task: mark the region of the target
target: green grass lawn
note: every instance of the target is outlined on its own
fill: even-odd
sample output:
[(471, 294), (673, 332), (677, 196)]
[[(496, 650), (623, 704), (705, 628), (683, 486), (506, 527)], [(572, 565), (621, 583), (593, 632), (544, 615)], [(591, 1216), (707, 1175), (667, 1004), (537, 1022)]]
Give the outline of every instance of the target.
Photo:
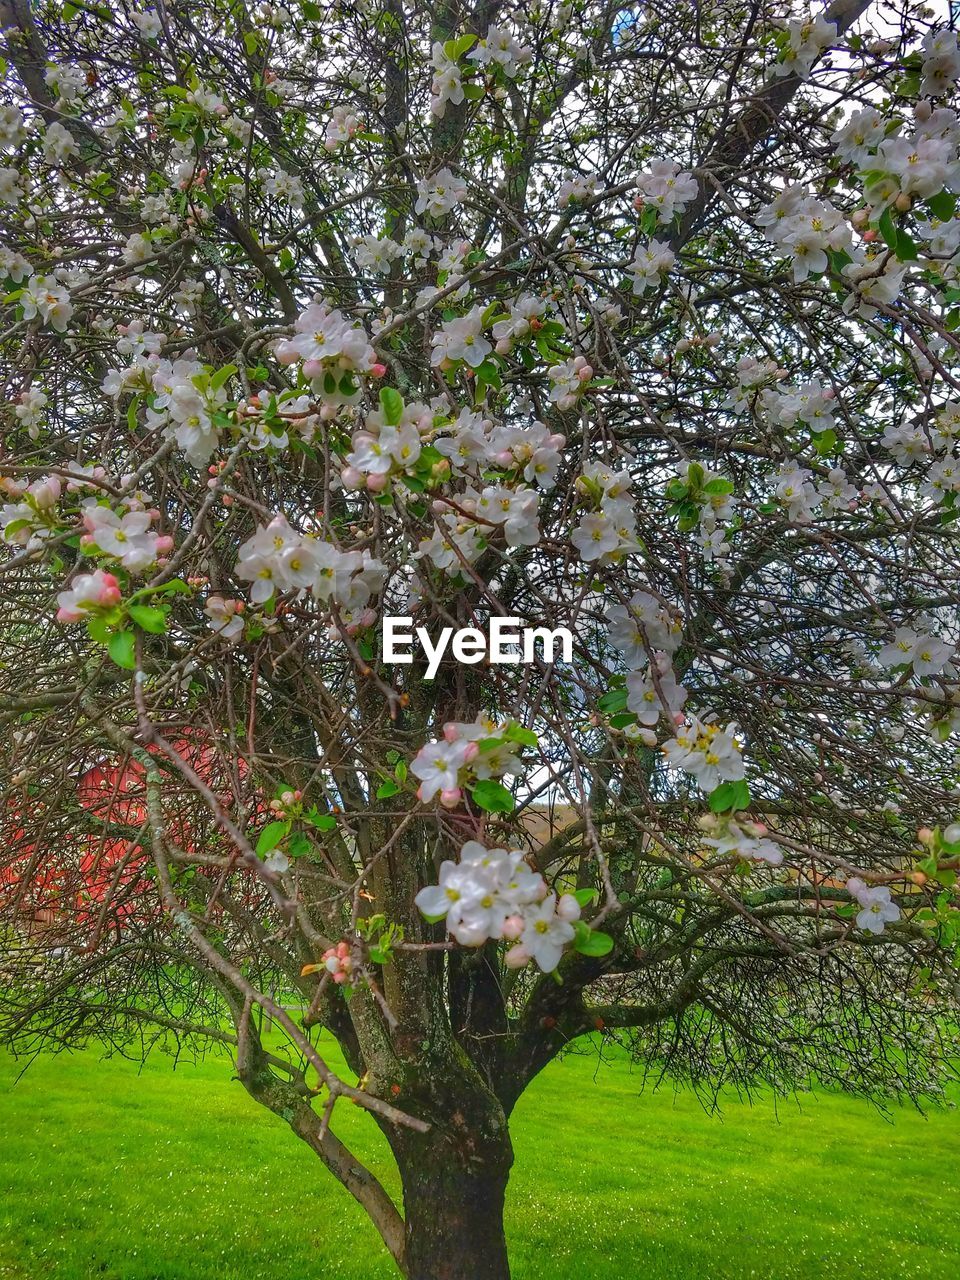
[[(513, 1124), (517, 1159), (508, 1195), (508, 1230), (516, 1280), (727, 1280), (813, 1278), (952, 1278), (960, 1276), (960, 1219), (956, 1191), (960, 1119), (954, 1111), (921, 1115), (902, 1109), (891, 1123), (866, 1104), (833, 1096), (810, 1098), (802, 1105), (726, 1101), (721, 1118), (705, 1115), (691, 1095), (639, 1093), (639, 1079), (621, 1059), (598, 1069), (593, 1057), (570, 1057), (545, 1072), (522, 1101)], [(395, 1275), (363, 1214), (284, 1125), (249, 1101), (224, 1059), (176, 1067), (159, 1055), (143, 1067), (90, 1052), (37, 1059), (17, 1083), (22, 1065), (0, 1055), (0, 1276), (5, 1280), (377, 1280)], [(395, 1187), (384, 1145), (371, 1122), (351, 1105), (340, 1104), (334, 1128)]]

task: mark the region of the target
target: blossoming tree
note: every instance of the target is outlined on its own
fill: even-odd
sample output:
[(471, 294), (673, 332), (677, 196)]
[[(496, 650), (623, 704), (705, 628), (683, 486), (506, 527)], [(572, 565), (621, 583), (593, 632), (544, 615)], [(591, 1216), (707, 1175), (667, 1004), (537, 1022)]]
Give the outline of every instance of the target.
[[(784, 1090), (816, 1078), (860, 1092), (936, 1096), (955, 1059), (960, 688), (956, 517), (960, 511), (960, 121), (951, 103), (960, 69), (958, 39), (917, 6), (838, 0), (813, 15), (786, 0), (720, 0), (710, 5), (368, 1), (2, 2), (5, 106), (0, 107), (0, 260), (5, 388), (0, 421), (0, 784), (1, 1029), (14, 1046), (68, 1046), (92, 1037), (126, 1046), (227, 1045), (248, 1093), (283, 1119), (367, 1210), (401, 1271), (413, 1280), (496, 1280), (509, 1274), (502, 1219), (513, 1105), (537, 1072), (580, 1036), (614, 1036), (641, 1061), (706, 1087), (761, 1081)], [(471, 627), (469, 659), (392, 666), (382, 652), (382, 618), (404, 616), (426, 631)], [(338, 1101), (358, 1104), (385, 1133), (402, 1178), (402, 1207), (337, 1138)], [(573, 633), (572, 662), (540, 649), (529, 663), (485, 661), (483, 633), (492, 617)], [(327, 1065), (320, 1029), (337, 1038), (351, 1074)]]

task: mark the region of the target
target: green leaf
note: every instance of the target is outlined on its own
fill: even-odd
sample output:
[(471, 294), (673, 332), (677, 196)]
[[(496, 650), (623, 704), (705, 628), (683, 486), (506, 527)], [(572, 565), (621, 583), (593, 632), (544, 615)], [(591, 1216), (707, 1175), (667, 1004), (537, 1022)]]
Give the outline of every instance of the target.
[(386, 425), (395, 426), (401, 422), (404, 408), (404, 402), (399, 392), (390, 387), (385, 387), (380, 390), (379, 399)]
[(456, 62), (466, 53), (470, 50), (477, 39), (476, 35), (468, 34), (445, 42), (443, 47), (445, 56), (452, 62)]
[(896, 251), (898, 240), (898, 233), (892, 217), (889, 205), (880, 217), (877, 223), (877, 227), (883, 239), (889, 247)]
[(515, 801), (513, 796), (501, 783), (488, 779), (477, 781), (472, 790), (472, 797), (477, 806), (486, 812), (495, 813), (501, 812), (505, 813), (512, 812), (515, 806)]
[(298, 831), (293, 833), (290, 838), (287, 845), (287, 852), (290, 857), (295, 858), (304, 856), (310, 853), (312, 849), (311, 843), (308, 837), (302, 832)]
[(237, 366), (232, 364), (228, 364), (213, 374), (210, 380), (210, 389), (215, 392), (222, 388), (225, 384), (238, 370)]
[(134, 647), (135, 643), (134, 633), (130, 631), (117, 631), (111, 636), (108, 645), (108, 652), (112, 660), (121, 668), (131, 670), (135, 667)]
[(248, 31), (244, 33), (243, 40), (246, 51), (250, 58), (254, 55), (258, 46), (258, 36), (256, 32), (252, 31)]
[(910, 235), (901, 228), (897, 235), (896, 254), (899, 260), (904, 261), (915, 261), (920, 257), (916, 244)]
[(322, 11), (320, 5), (311, 0), (302, 0), (302, 10), (304, 17), (312, 21), (320, 21), (322, 17)]
[(709, 798), (709, 808), (713, 813), (734, 812), (747, 808), (751, 801), (748, 784), (743, 780), (733, 782), (729, 781), (723, 783), (712, 791)]
[(590, 930), (587, 925), (588, 931), (585, 936), (578, 935), (574, 942), (575, 950), (581, 954), (597, 957), (609, 954), (613, 950), (614, 942), (610, 935), (598, 930)]
[(393, 780), (387, 780), (378, 787), (376, 794), (376, 799), (386, 799), (398, 793), (401, 789), (399, 785)]
[(330, 814), (321, 814), (315, 805), (309, 812), (304, 815), (306, 821), (310, 822), (315, 828), (322, 831), (326, 831), (334, 829), (337, 825), (336, 818)]
[(957, 205), (957, 196), (946, 191), (942, 191), (926, 201), (927, 207), (932, 216), (941, 221), (949, 221), (953, 218)]
[(711, 496), (727, 495), (733, 492), (735, 487), (732, 481), (723, 477), (719, 477), (709, 481), (704, 487), (703, 491), (706, 495)]
[(136, 430), (138, 419), (138, 412), (142, 397), (140, 394), (136, 394), (128, 407), (126, 418), (127, 420), (128, 429), (132, 432)]
[(261, 832), (256, 845), (256, 853), (261, 856), (275, 849), (290, 831), (290, 822), (277, 820), (270, 823)]
[(573, 896), (581, 907), (585, 907), (599, 900), (600, 895), (598, 889), (591, 887), (575, 890)]
[(530, 747), (536, 747), (539, 741), (537, 736), (534, 732), (519, 724), (511, 724), (504, 733), (503, 738), (508, 742), (515, 742), (522, 745)]
[(86, 624), (88, 633), (93, 640), (98, 643), (104, 645), (108, 644), (111, 632), (110, 625), (104, 617), (100, 616), (93, 616), (86, 619)]
[(624, 710), (627, 704), (628, 693), (625, 688), (610, 690), (601, 696), (598, 702), (598, 709), (607, 714), (615, 713)]
[(131, 619), (144, 631), (155, 634), (163, 634), (166, 628), (166, 610), (151, 606), (131, 604), (128, 610)]
[(484, 97), (485, 93), (484, 87), (478, 84), (467, 83), (462, 85), (463, 92), (466, 99), (472, 101), (476, 101)]

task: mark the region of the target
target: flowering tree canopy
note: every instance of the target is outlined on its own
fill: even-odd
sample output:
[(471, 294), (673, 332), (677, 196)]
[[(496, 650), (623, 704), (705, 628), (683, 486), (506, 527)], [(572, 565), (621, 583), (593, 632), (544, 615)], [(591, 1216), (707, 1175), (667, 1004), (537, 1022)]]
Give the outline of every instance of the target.
[[(4, 385), (0, 407), (0, 920), (5, 950), (0, 1029), (15, 1046), (226, 1044), (248, 1092), (280, 1116), (367, 1209), (402, 1272), (413, 1280), (508, 1276), (502, 1221), (511, 1109), (531, 1078), (578, 1036), (616, 1036), (641, 1062), (704, 1087), (828, 1083), (864, 1093), (937, 1097), (956, 1060), (960, 573), (960, 153), (958, 38), (917, 4), (838, 0), (813, 13), (787, 0), (664, 3), (327, 0), (63, 3), (2, 0), (4, 104), (0, 109), (0, 259)], [(388, 1138), (403, 1182), (403, 1212), (336, 1136), (338, 1098), (362, 1106)], [(388, 616), (431, 636), (457, 628), (456, 650), (390, 662), (383, 629)], [(512, 661), (492, 648), (497, 619), (537, 640)], [(333, 1033), (353, 1073), (347, 1080), (324, 1061), (317, 1029)], [(268, 1013), (283, 1042), (262, 1037), (255, 1009)]]

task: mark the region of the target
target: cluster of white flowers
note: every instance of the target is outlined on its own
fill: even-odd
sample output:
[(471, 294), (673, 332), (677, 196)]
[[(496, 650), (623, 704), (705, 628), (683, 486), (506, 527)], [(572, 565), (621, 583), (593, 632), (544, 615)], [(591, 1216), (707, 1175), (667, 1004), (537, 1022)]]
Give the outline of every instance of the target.
[(129, 16), (131, 21), (144, 39), (149, 40), (158, 38), (162, 30), (161, 21), (157, 13), (152, 10), (132, 11)]
[(408, 473), (418, 460), (422, 449), (422, 438), (432, 432), (434, 423), (433, 411), (427, 405), (417, 402), (405, 403), (399, 424), (387, 424), (382, 408), (367, 415), (363, 428), (352, 436), (352, 450), (346, 457), (346, 466), (340, 476), (347, 489), (357, 489), (363, 486), (373, 492), (383, 492), (388, 487), (390, 476)]
[(385, 275), (389, 273), (392, 264), (404, 256), (403, 246), (388, 236), (377, 236), (372, 233), (357, 237), (353, 242), (353, 257), (359, 268), (377, 275)]
[(447, 104), (458, 105), (463, 102), (465, 96), (462, 81), (461, 69), (456, 61), (448, 57), (442, 42), (435, 42), (432, 47), (432, 55), (431, 59), (434, 72), (431, 91), (431, 113), (440, 119), (445, 115)]
[(463, 202), (467, 194), (467, 186), (463, 179), (453, 174), (449, 168), (444, 167), (431, 177), (417, 180), (417, 199), (415, 205), (415, 211), (420, 214), (425, 213), (434, 220), (440, 220)]
[(919, 631), (907, 626), (895, 628), (894, 639), (879, 650), (878, 659), (882, 666), (889, 669), (905, 665), (910, 666), (918, 677), (938, 675), (951, 664), (955, 651), (955, 646), (924, 629)]
[(15, 417), (27, 431), (30, 438), (36, 440), (39, 436), (40, 428), (48, 401), (47, 395), (38, 387), (31, 386), (22, 392), (15, 403), (14, 410)]
[(601, 188), (597, 173), (584, 175), (571, 173), (563, 181), (559, 189), (557, 202), (560, 209), (567, 208), (571, 202), (580, 202), (598, 195)]
[(650, 167), (637, 177), (636, 184), (639, 193), (634, 202), (638, 210), (651, 207), (657, 210), (657, 221), (664, 224), (670, 223), (676, 215), (682, 214), (687, 206), (697, 196), (698, 184), (691, 172), (681, 170), (679, 164), (669, 159), (657, 158), (650, 161)]
[(58, 610), (55, 619), (63, 624), (81, 621), (101, 610), (112, 608), (120, 603), (122, 597), (118, 581), (113, 574), (100, 570), (87, 574), (78, 575), (67, 589), (57, 595)]
[(818, 378), (813, 378), (797, 387), (769, 388), (763, 393), (762, 402), (764, 408), (774, 422), (782, 427), (791, 428), (799, 421), (805, 423), (815, 434), (836, 426), (834, 412), (836, 407), (835, 393), (832, 387), (824, 387)]
[(819, 199), (805, 190), (801, 183), (786, 188), (758, 212), (756, 221), (765, 231), (767, 239), (779, 247), (787, 257), (791, 258), (794, 282), (799, 283), (812, 274), (821, 275), (829, 266), (828, 252), (845, 252), (853, 256), (853, 244), (851, 228), (841, 213), (828, 201)]
[(543, 422), (535, 420), (522, 424), (497, 424), (477, 411), (465, 409), (454, 420), (440, 424), (444, 434), (436, 439), (435, 448), (449, 460), (452, 468), (459, 473), (475, 475), (482, 469), (493, 467), (520, 473), (525, 481), (536, 484), (545, 491), (554, 485), (565, 437), (549, 431)]
[(221, 429), (217, 422), (227, 397), (225, 386), (214, 381), (190, 352), (173, 362), (162, 358), (158, 354), (164, 339), (162, 334), (145, 331), (140, 321), (119, 328), (118, 354), (134, 357), (126, 368), (110, 370), (102, 382), (102, 391), (115, 397), (132, 392), (146, 392), (153, 398), (147, 413), (147, 423), (151, 428), (163, 430), (183, 450), (188, 462), (199, 468), (206, 464), (219, 443)]
[(339, 146), (351, 140), (361, 128), (361, 121), (351, 108), (344, 106), (335, 107), (331, 118), (327, 123), (325, 133), (325, 147), (328, 152), (333, 152)]
[(530, 62), (533, 52), (531, 48), (522, 46), (506, 29), (490, 24), (485, 36), (480, 39), (467, 55), (469, 60), (484, 68), (500, 67), (511, 78), (515, 78), (520, 67)]
[(771, 67), (771, 74), (775, 77), (794, 75), (806, 80), (810, 75), (814, 64), (823, 52), (836, 42), (838, 35), (838, 25), (818, 15), (816, 19), (797, 19), (789, 21), (786, 28), (787, 40), (780, 59)]
[(939, 408), (931, 423), (916, 421), (891, 424), (884, 431), (882, 443), (897, 461), (906, 466), (915, 463), (922, 463), (922, 479), (919, 492), (922, 496), (941, 502), (951, 493), (960, 492), (960, 457), (957, 452), (960, 441), (960, 403), (948, 401)]
[(834, 467), (829, 470), (827, 476), (818, 482), (817, 489), (820, 500), (819, 510), (823, 516), (838, 515), (852, 511), (856, 508), (860, 496), (855, 486), (850, 482), (842, 468)]
[(217, 595), (211, 595), (205, 602), (204, 609), (208, 619), (208, 627), (218, 636), (231, 644), (237, 643), (242, 638), (244, 627), (243, 615), (245, 608), (245, 602), (235, 598), (227, 598)]
[(709, 821), (705, 820), (706, 829), (714, 833), (704, 839), (703, 843), (713, 848), (722, 856), (733, 854), (745, 861), (764, 863), (771, 866), (780, 866), (783, 861), (783, 852), (775, 842), (767, 837), (767, 828), (762, 824), (751, 822), (743, 818), (715, 818), (710, 814)]
[(0, 105), (0, 150), (15, 150), (28, 136), (22, 111), (12, 103)]
[(360, 391), (353, 378), (354, 373), (382, 374), (385, 368), (377, 363), (374, 350), (364, 329), (348, 321), (338, 309), (330, 309), (326, 303), (314, 302), (295, 321), (295, 337), (279, 343), (276, 350), (278, 361), (285, 366), (302, 361), (302, 372), (309, 381), (314, 394), (325, 403), (334, 405), (355, 403), (359, 399)]
[(27, 321), (38, 317), (44, 324), (48, 323), (59, 332), (64, 332), (73, 313), (73, 306), (68, 288), (54, 275), (31, 275), (23, 287), (18, 300), (23, 310), (23, 316)]
[(150, 527), (160, 514), (157, 509), (144, 509), (141, 503), (134, 497), (121, 513), (91, 498), (84, 502), (81, 513), (85, 533), (81, 540), (81, 548), (88, 553), (95, 550), (118, 561), (128, 572), (141, 573), (173, 549), (173, 537), (156, 533)]
[(671, 655), (676, 652), (682, 637), (682, 622), (678, 615), (648, 591), (640, 590), (633, 595), (627, 606), (616, 603), (607, 608), (607, 616), (610, 640), (623, 654), (627, 666), (634, 670), (642, 668), (649, 662), (649, 653), (658, 650)]
[(445, 370), (462, 360), (474, 369), (478, 368), (492, 351), (492, 345), (483, 334), (483, 308), (476, 306), (464, 316), (443, 322), (440, 329), (431, 336), (432, 351), (431, 364)]
[(699, 523), (696, 536), (706, 560), (714, 563), (723, 574), (730, 570), (728, 554), (730, 548), (726, 525), (735, 518), (738, 500), (733, 491), (733, 483), (721, 474), (697, 463), (698, 483), (694, 486), (691, 482), (691, 463), (684, 461), (678, 466), (678, 474), (687, 484), (691, 500), (696, 504), (699, 514)]
[(263, 189), (268, 196), (294, 209), (302, 208), (304, 201), (304, 189), (300, 179), (278, 167), (274, 170), (261, 169), (258, 174), (263, 184)]
[(778, 501), (784, 506), (788, 519), (799, 524), (808, 524), (813, 521), (815, 513), (821, 502), (821, 496), (813, 484), (813, 473), (792, 460), (782, 464), (776, 476), (775, 495)]
[(858, 313), (863, 319), (873, 319), (880, 307), (890, 307), (897, 299), (901, 291), (907, 268), (890, 255), (879, 258), (874, 255), (866, 255), (861, 259), (845, 265), (841, 273), (852, 290), (842, 305), (846, 314)]
[(651, 289), (658, 287), (675, 262), (675, 254), (667, 245), (653, 237), (646, 245), (638, 247), (629, 268), (632, 279), (632, 289), (634, 294), (641, 295)]
[(960, 74), (960, 41), (956, 32), (947, 28), (927, 32), (922, 43), (922, 81), (920, 90), (921, 96), (937, 98), (949, 93), (955, 86)]
[(779, 380), (786, 376), (786, 371), (780, 368), (773, 359), (759, 358), (747, 355), (737, 361), (737, 383), (723, 404), (737, 414), (747, 413), (764, 390), (769, 388), (770, 384)]
[(861, 908), (856, 917), (856, 924), (863, 930), (879, 935), (884, 932), (887, 924), (898, 921), (901, 916), (900, 908), (891, 901), (891, 890), (885, 886), (869, 886), (859, 877), (849, 877), (846, 883), (846, 889), (856, 900)]
[(78, 149), (75, 137), (68, 127), (58, 122), (54, 122), (47, 127), (43, 136), (43, 147), (44, 157), (48, 164), (58, 166), (63, 164), (77, 153)]
[(496, 344), (496, 352), (501, 355), (509, 354), (517, 340), (522, 340), (540, 328), (540, 322), (547, 310), (547, 300), (526, 292), (509, 302), (507, 308), (507, 316), (495, 322), (492, 327), (492, 334)]
[(550, 401), (556, 404), (559, 410), (566, 411), (575, 407), (587, 385), (593, 376), (594, 370), (584, 357), (578, 356), (548, 368), (548, 374), (551, 384), (549, 395)]
[(542, 876), (530, 869), (521, 851), (498, 848), (488, 849), (475, 840), (462, 845), (458, 863), (447, 859), (441, 865), (437, 884), (425, 887), (415, 897), (416, 906), (432, 921), (444, 920), (448, 933), (463, 946), (480, 946), (491, 940), (505, 940), (516, 943), (505, 954), (505, 964), (518, 969), (534, 961), (542, 972), (553, 972), (575, 935), (574, 922), (580, 919), (581, 909), (574, 895), (565, 894), (558, 898), (550, 892)]
[(421, 781), (416, 796), (426, 804), (438, 796), (443, 807), (456, 808), (462, 800), (463, 787), (474, 781), (500, 778), (507, 774), (515, 776), (521, 772), (516, 743), (505, 736), (513, 726), (513, 722), (498, 722), (480, 713), (474, 722), (449, 722), (444, 725), (442, 740), (431, 741), (422, 747), (411, 763), (410, 772)]
[(653, 662), (648, 665), (638, 666), (631, 670), (626, 677), (627, 709), (635, 715), (639, 726), (653, 730), (664, 713), (673, 724), (682, 720), (682, 710), (687, 698), (687, 690), (677, 681), (669, 653), (657, 649), (653, 654)]
[(854, 111), (847, 121), (835, 131), (831, 138), (836, 154), (841, 161), (863, 167), (870, 158), (873, 152), (885, 137), (888, 121), (876, 108), (862, 108)]
[(912, 201), (927, 199), (946, 188), (955, 191), (960, 190), (960, 163), (957, 152), (960, 141), (960, 123), (954, 111), (943, 108), (931, 112), (923, 119), (916, 120), (913, 131), (905, 135), (899, 132), (883, 136), (877, 145), (875, 153), (862, 161), (871, 175), (864, 188), (864, 197), (875, 213), (896, 202), (898, 207), (909, 208)]
[(14, 500), (0, 505), (0, 531), (5, 541), (21, 547), (35, 547), (57, 530), (59, 523), (59, 502), (63, 492), (63, 482), (59, 476), (49, 475), (33, 482), (28, 485), (9, 478), (0, 478), (0, 492)]
[(735, 735), (735, 726), (729, 723), (724, 729), (714, 723), (691, 716), (686, 726), (662, 747), (663, 753), (668, 764), (693, 775), (704, 793), (709, 794), (725, 781), (741, 781), (746, 775), (740, 747)]
[(618, 562), (626, 554), (638, 548), (634, 505), (629, 495), (632, 480), (628, 471), (614, 473), (602, 463), (588, 463), (576, 483), (577, 494), (587, 507), (571, 537), (571, 541), (585, 561), (606, 564)]
[(682, 629), (679, 619), (649, 592), (640, 590), (634, 594), (627, 605), (616, 603), (609, 607), (606, 615), (611, 643), (620, 650), (629, 669), (626, 679), (627, 709), (635, 715), (637, 724), (626, 729), (627, 736), (653, 746), (659, 741), (655, 729), (662, 715), (672, 724), (682, 722), (682, 710), (688, 696), (687, 691), (677, 680), (672, 664), (672, 657), (680, 643)]
[(265, 603), (276, 591), (302, 593), (309, 590), (320, 603), (331, 605), (350, 615), (359, 613), (383, 584), (386, 574), (385, 566), (366, 551), (341, 551), (333, 545), (311, 535), (303, 535), (292, 528), (284, 515), (279, 514), (265, 527), (261, 527), (239, 548), (236, 572), (238, 577), (251, 582), (250, 599), (255, 604)]

